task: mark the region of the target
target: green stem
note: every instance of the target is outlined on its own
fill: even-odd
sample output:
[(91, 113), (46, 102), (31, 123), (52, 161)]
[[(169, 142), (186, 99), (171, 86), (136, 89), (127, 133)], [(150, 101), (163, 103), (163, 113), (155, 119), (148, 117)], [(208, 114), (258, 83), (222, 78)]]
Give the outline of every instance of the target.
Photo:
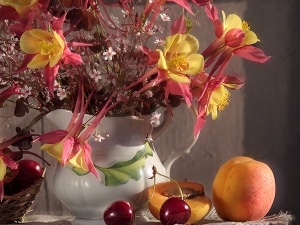
[[(143, 204), (143, 205), (136, 209), (134, 209), (134, 213), (135, 212), (143, 208), (149, 203), (153, 196), (155, 192), (156, 177), (154, 175), (153, 177), (153, 188), (151, 194), (151, 195), (148, 199), (146, 203)], [(151, 179), (150, 177), (149, 179)]]
[(172, 178), (167, 176), (160, 173), (155, 170), (157, 172), (155, 173), (161, 176), (171, 180), (171, 181), (175, 182), (179, 190), (181, 199), (184, 200), (184, 198), (182, 190), (179, 184), (176, 180)]

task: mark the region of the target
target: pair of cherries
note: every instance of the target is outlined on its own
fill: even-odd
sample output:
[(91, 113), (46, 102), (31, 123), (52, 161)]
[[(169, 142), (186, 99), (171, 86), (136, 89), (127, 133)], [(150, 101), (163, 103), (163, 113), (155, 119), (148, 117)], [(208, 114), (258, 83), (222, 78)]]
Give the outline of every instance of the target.
[[(189, 219), (191, 215), (191, 210), (188, 204), (184, 200), (179, 197), (169, 197), (163, 204), (160, 210), (160, 220), (162, 223), (164, 225), (185, 224)], [(103, 218), (106, 224), (107, 225), (130, 225), (134, 224), (135, 216), (135, 212), (131, 204), (125, 201), (116, 201), (109, 206), (105, 211), (103, 215)]]

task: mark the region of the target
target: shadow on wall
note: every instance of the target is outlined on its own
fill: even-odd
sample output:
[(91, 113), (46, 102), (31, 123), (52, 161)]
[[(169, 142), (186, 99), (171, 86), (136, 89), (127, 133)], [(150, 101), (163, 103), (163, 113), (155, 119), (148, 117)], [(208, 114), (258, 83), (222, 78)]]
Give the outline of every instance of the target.
[(275, 201), (270, 212), (272, 214), (282, 211), (288, 211), (294, 215), (299, 224), (300, 218), (300, 177), (299, 173), (300, 155), (300, 106), (299, 102), (300, 92), (300, 65), (299, 61), (300, 55), (300, 45), (298, 40), (300, 39), (300, 31), (298, 26), (300, 5), (299, 0), (274, 1), (264, 0), (252, 0), (248, 2), (248, 9), (244, 19), (251, 22), (250, 27), (258, 36), (261, 41), (257, 46), (265, 51), (265, 53), (272, 56), (268, 63), (261, 65), (250, 62), (246, 62), (247, 78), (245, 88), (245, 138), (244, 143), (245, 151), (245, 155), (251, 156), (270, 165), (274, 172), (277, 186)]

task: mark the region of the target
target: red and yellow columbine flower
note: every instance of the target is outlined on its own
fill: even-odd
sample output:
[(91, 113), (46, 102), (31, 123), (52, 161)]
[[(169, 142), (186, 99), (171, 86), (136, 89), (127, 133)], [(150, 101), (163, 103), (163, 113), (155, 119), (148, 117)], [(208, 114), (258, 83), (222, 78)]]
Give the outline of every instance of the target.
[(199, 48), (199, 43), (197, 39), (193, 36), (189, 34), (177, 34), (167, 38), (164, 47), (164, 51), (158, 50), (160, 57), (157, 66), (159, 70), (168, 72), (165, 74), (167, 78), (182, 83), (188, 83), (191, 81), (187, 75), (195, 75), (199, 73), (203, 68), (204, 63), (202, 55), (198, 54), (197, 52)]
[(0, 5), (7, 6), (14, 8), (20, 16), (21, 17), (22, 17), (26, 16), (29, 11), (33, 8), (37, 6), (39, 2), (38, 0), (0, 0)]
[(71, 52), (67, 44), (71, 45), (72, 43), (67, 43), (63, 35), (62, 26), (65, 20), (66, 14), (56, 19), (51, 25), (50, 31), (38, 29), (29, 29), (23, 32), (20, 38), (20, 47), (22, 51), (26, 53), (26, 55), (22, 65), (16, 72), (20, 72), (28, 68), (36, 69), (40, 69), (44, 68), (44, 74), (48, 90), (53, 96), (54, 88), (54, 81), (59, 69), (61, 63), (68, 64), (77, 65), (83, 63), (81, 56), (79, 54)]
[[(87, 128), (82, 134), (81, 132), (83, 128), (83, 121), (91, 95), (90, 96), (87, 102), (84, 107), (81, 103), (84, 99), (83, 92), (83, 88), (81, 85), (78, 95), (76, 104), (73, 115), (66, 130), (57, 130), (47, 133), (43, 134), (38, 138), (43, 144), (39, 149), (46, 151), (50, 155), (55, 158), (64, 166), (68, 163), (73, 166), (93, 173), (97, 177), (99, 178), (99, 174), (96, 170), (91, 158), (92, 149), (88, 142), (89, 135), (85, 135), (86, 131), (93, 128)], [(103, 114), (104, 108), (99, 114), (97, 118), (101, 119), (105, 115)]]
[[(206, 62), (206, 67), (212, 66), (211, 64), (216, 61), (212, 71), (216, 71), (218, 67), (226, 63), (234, 54), (249, 60), (262, 63), (268, 60), (270, 57), (265, 55), (261, 49), (251, 46), (259, 41), (259, 40), (254, 32), (250, 30), (250, 26), (246, 21), (242, 21), (240, 17), (235, 14), (231, 14), (226, 17), (225, 13), (222, 11), (223, 17), (223, 23), (220, 22), (217, 16), (217, 10), (215, 7), (211, 7), (211, 10), (206, 11), (208, 16), (213, 22), (215, 27), (215, 31), (217, 38), (210, 46), (202, 52), (203, 56), (208, 59)], [(218, 60), (215, 59), (220, 56)]]
[(84, 106), (82, 103), (84, 100), (84, 92), (82, 84), (81, 84), (74, 111), (72, 117), (66, 130), (58, 130), (43, 134), (38, 138), (43, 144), (40, 149), (46, 151), (50, 155), (55, 158), (64, 166), (68, 163), (74, 167), (79, 168), (92, 173), (99, 179), (99, 175), (94, 165), (91, 157), (92, 149), (88, 141), (89, 138), (102, 118), (106, 115), (106, 113), (118, 104), (117, 102), (109, 106), (111, 99), (111, 97), (107, 102), (98, 114), (87, 127), (83, 130), (83, 120), (88, 106), (93, 93), (90, 94), (88, 99)]
[(20, 39), (20, 47), (22, 51), (28, 54), (35, 55), (27, 65), (28, 68), (39, 69), (43, 68), (48, 65), (51, 67), (55, 66), (61, 59), (63, 55), (63, 52), (65, 48), (65, 42), (58, 33), (53, 30), (47, 31), (39, 29), (31, 29), (33, 30), (28, 30), (24, 32)]
[(245, 21), (242, 21), (240, 17), (239, 16), (235, 14), (231, 14), (226, 17), (225, 13), (226, 12), (222, 11), (223, 17), (223, 26), (225, 38), (225, 44), (230, 47), (235, 48), (241, 47), (246, 45), (250, 45), (254, 44), (259, 41), (256, 34), (252, 31), (251, 32), (249, 24)]
[(172, 36), (169, 36), (166, 40), (163, 51), (161, 50), (151, 51), (145, 47), (141, 49), (147, 54), (149, 58), (149, 62), (152, 64), (158, 63), (156, 64), (158, 65), (149, 71), (138, 80), (127, 88), (131, 88), (141, 82), (145, 81), (149, 77), (155, 74), (157, 74), (156, 78), (155, 78), (148, 83), (144, 85), (145, 86), (136, 93), (138, 94), (154, 86), (163, 81), (166, 81), (165, 98), (167, 99), (169, 94), (179, 95), (183, 97), (188, 105), (190, 106), (192, 97), (190, 90), (190, 77), (197, 74), (202, 71), (204, 64), (204, 60), (202, 55), (197, 53), (199, 47), (199, 43), (197, 39), (193, 36), (189, 34), (176, 34)]
[(177, 34), (167, 38), (164, 48), (164, 51), (158, 50), (160, 56), (157, 65), (158, 73), (163, 79), (167, 81), (166, 90), (166, 99), (169, 93), (183, 96), (188, 106), (191, 104), (192, 95), (190, 91), (190, 76), (195, 75), (202, 71), (204, 65), (204, 61), (203, 56), (197, 53), (199, 47), (199, 43), (197, 39), (193, 36), (189, 34)]
[(199, 99), (198, 102), (198, 115), (197, 122), (195, 128), (195, 135), (198, 134), (201, 129), (204, 125), (207, 116), (211, 114), (213, 121), (218, 117), (218, 112), (223, 110), (227, 107), (229, 103), (230, 93), (227, 88), (234, 90), (241, 88), (244, 84), (241, 80), (234, 76), (224, 75), (223, 74), (222, 79), (218, 80), (211, 78), (208, 82), (209, 75), (205, 73), (200, 73), (192, 83), (192, 93), (194, 97)]
[(210, 96), (209, 101), (207, 108), (206, 115), (212, 114), (211, 115), (213, 120), (214, 120), (218, 117), (217, 116), (218, 111), (221, 111), (225, 109), (229, 104), (229, 100), (230, 94), (228, 90), (226, 89), (224, 84), (220, 84), (216, 89), (212, 91)]
[[(58, 130), (44, 135), (44, 140), (46, 135), (56, 136), (58, 142), (54, 143), (43, 144), (39, 149), (46, 151), (50, 155), (58, 160), (63, 166), (68, 163), (77, 168), (80, 168), (86, 171), (90, 171), (89, 164), (92, 164), (91, 160), (89, 157), (91, 153), (91, 146), (85, 141), (81, 143), (77, 136), (72, 136), (66, 132)], [(97, 177), (99, 175), (91, 170)], [(64, 134), (62, 137), (58, 135)], [(59, 136), (61, 138), (59, 141)]]

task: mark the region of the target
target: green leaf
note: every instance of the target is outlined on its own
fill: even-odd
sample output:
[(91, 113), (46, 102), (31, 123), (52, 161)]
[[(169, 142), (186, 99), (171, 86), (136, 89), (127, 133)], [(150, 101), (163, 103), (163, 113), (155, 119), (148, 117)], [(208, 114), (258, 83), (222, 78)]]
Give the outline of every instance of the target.
[(127, 183), (130, 179), (137, 180), (139, 180), (141, 176), (142, 172), (141, 171), (145, 166), (145, 161), (147, 157), (152, 156), (153, 156), (153, 151), (148, 142), (146, 142), (145, 146), (146, 147), (141, 150), (137, 152), (135, 156), (131, 159), (127, 161), (123, 161), (119, 162), (108, 168), (103, 168), (95, 166), (99, 169), (99, 170), (103, 172), (105, 176), (105, 185), (108, 186), (116, 186)]
[(145, 144), (145, 158), (148, 158), (146, 157), (151, 156), (152, 158), (153, 154), (153, 149), (151, 147), (149, 142), (147, 141)]
[(139, 180), (141, 176), (141, 170), (144, 168), (145, 164), (145, 158), (143, 157), (128, 165), (127, 166), (125, 161), (123, 166), (122, 164), (123, 162), (118, 163), (111, 167), (103, 170), (101, 168), (101, 170), (105, 175), (105, 185), (108, 186), (116, 186), (127, 183), (130, 179), (137, 180)]

